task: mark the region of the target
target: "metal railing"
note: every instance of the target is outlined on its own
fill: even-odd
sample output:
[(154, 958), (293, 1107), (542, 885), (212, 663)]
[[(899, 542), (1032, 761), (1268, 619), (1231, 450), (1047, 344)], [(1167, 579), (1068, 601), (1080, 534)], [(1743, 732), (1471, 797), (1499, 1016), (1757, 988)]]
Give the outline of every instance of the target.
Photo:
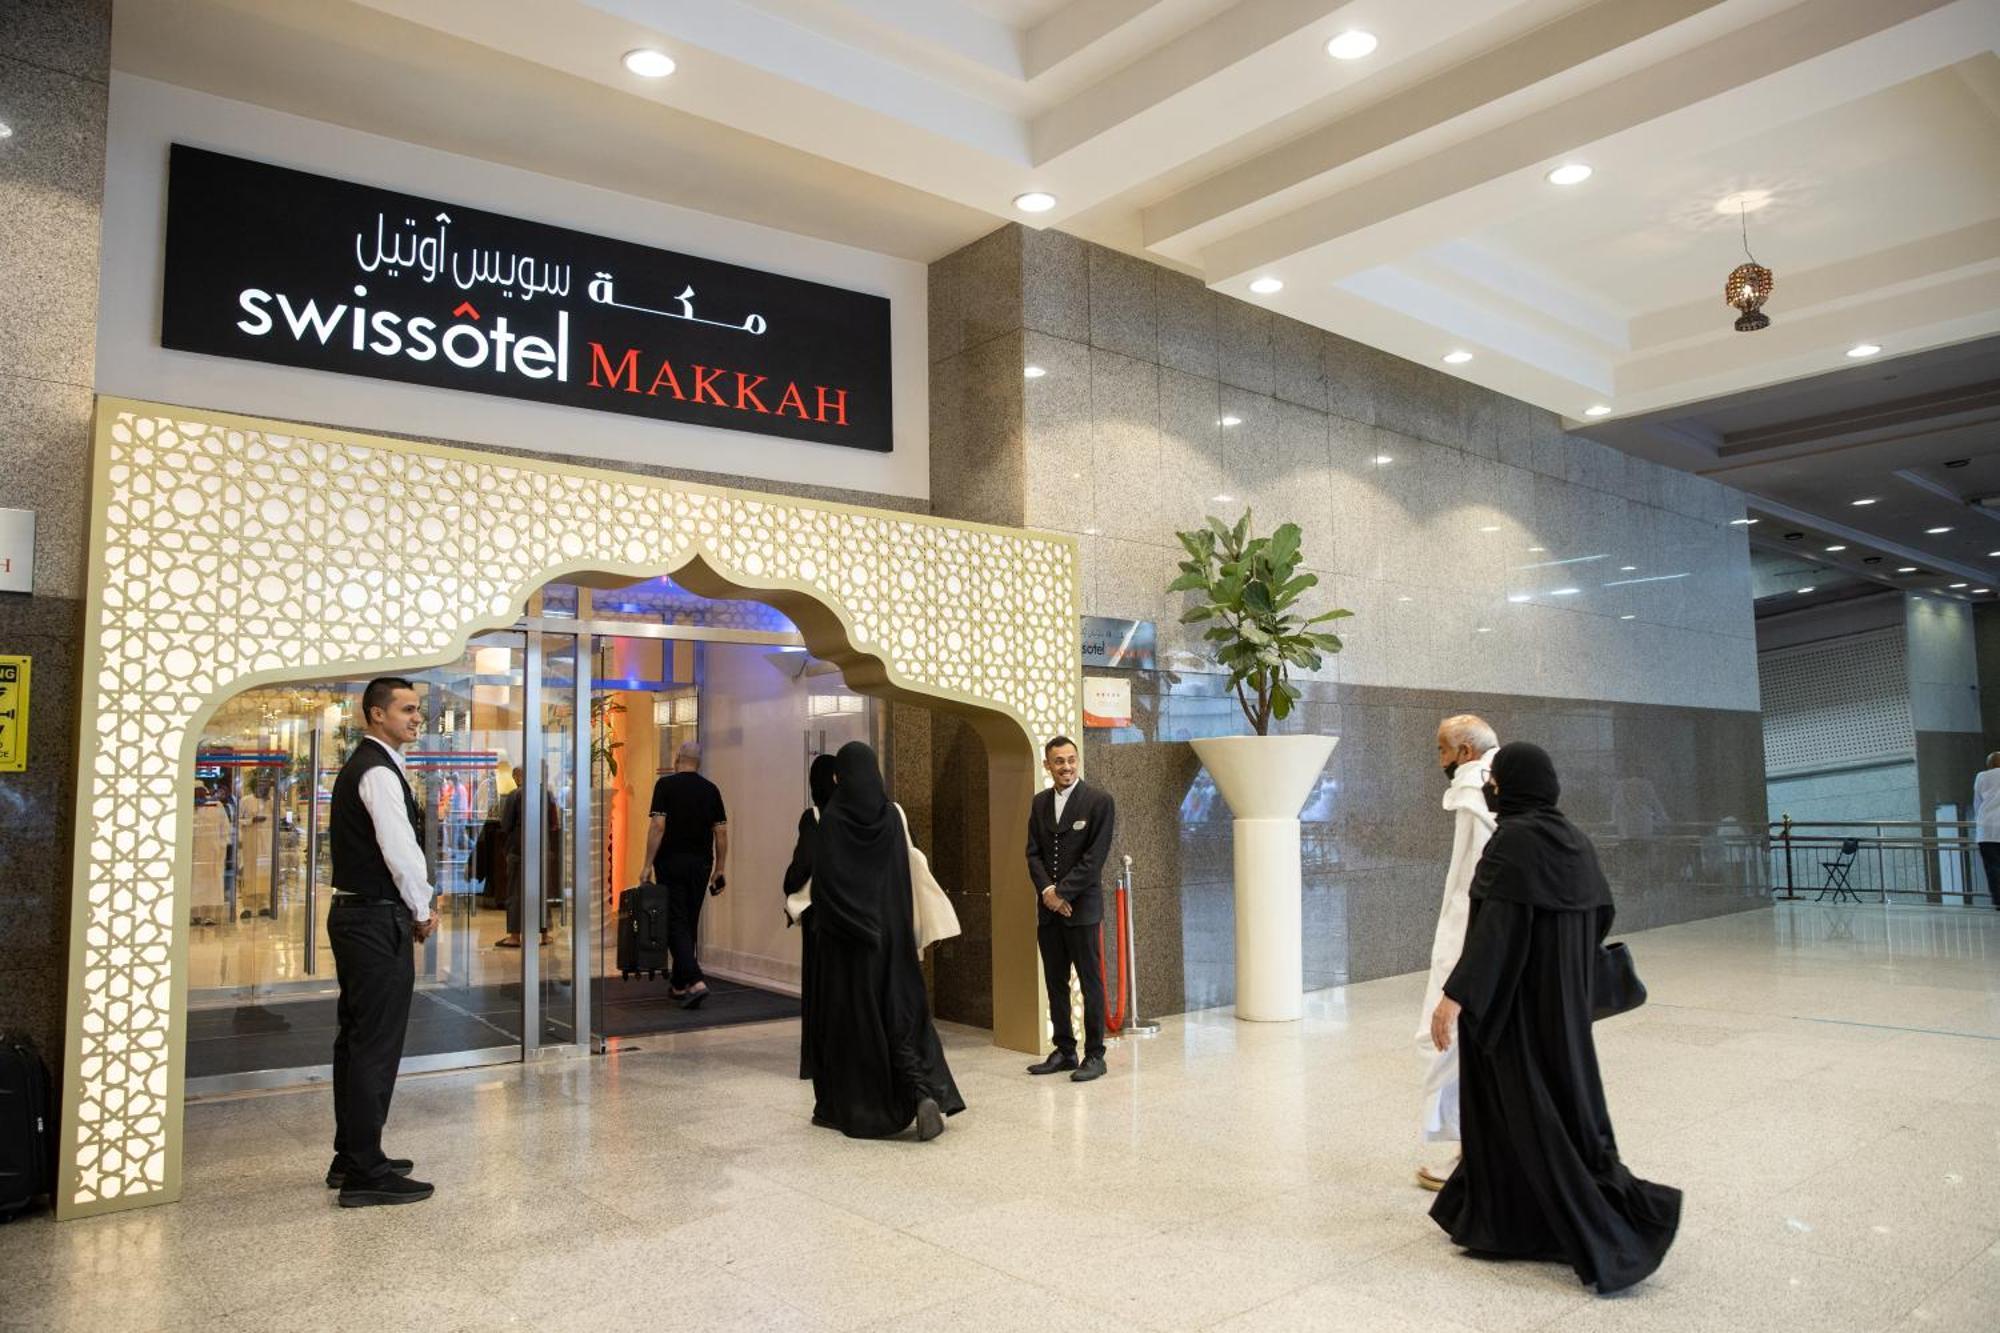
[(1787, 817), (1770, 825), (1771, 885), (1774, 900), (1854, 901), (1953, 906), (1990, 906), (1993, 901), (1979, 859), (1974, 824), (1960, 821), (1795, 821)]

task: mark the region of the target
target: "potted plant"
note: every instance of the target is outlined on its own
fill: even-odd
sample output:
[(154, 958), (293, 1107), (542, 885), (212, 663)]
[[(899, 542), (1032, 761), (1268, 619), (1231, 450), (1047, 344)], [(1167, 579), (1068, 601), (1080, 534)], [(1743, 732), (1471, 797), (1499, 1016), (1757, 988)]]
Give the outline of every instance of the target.
[(1196, 739), (1192, 744), (1234, 814), (1236, 1013), (1241, 1020), (1288, 1021), (1301, 1017), (1303, 1004), (1302, 901), (1299, 812), (1337, 743), (1337, 737), (1312, 734), (1270, 735), (1270, 723), (1288, 718), (1302, 694), (1289, 680), (1293, 668), (1317, 669), (1343, 646), (1337, 635), (1315, 627), (1352, 615), (1342, 608), (1307, 617), (1299, 601), (1319, 580), (1301, 571), (1301, 531), (1295, 523), (1282, 524), (1269, 537), (1249, 537), (1249, 510), (1232, 526), (1210, 516), (1206, 527), (1177, 534), (1188, 555), (1169, 591), (1198, 593), (1200, 600), (1182, 616), (1182, 624), (1214, 622), (1203, 632), (1254, 734)]

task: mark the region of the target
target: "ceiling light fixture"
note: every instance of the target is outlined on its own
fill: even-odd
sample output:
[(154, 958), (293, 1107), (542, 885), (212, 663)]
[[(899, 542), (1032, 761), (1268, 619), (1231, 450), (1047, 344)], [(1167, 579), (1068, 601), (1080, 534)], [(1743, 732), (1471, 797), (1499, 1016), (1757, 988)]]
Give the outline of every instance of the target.
[(1234, 503), (1234, 497), (1227, 494), (1219, 494), (1212, 497), (1212, 501), (1216, 503)]
[(1896, 571), (1899, 574), (1913, 574), (1919, 572), (1917, 567), (1906, 566), (1904, 567), (1898, 567)]
[(1572, 587), (1557, 589), (1552, 591), (1550, 595), (1558, 597), (1576, 595), (1580, 593), (1580, 588)]
[(1824, 550), (1828, 553), (1836, 553), (1844, 551), (1848, 549), (1846, 545), (1841, 544), (1827, 546)]
[(1024, 367), (1024, 377), (1028, 379), (1037, 379), (1045, 376), (1048, 372), (1044, 367), (1031, 364)]
[(1735, 526), (1749, 526), (1757, 524), (1761, 520), (1754, 518), (1745, 517), (1736, 519), (1730, 521), (1730, 525)]
[(1029, 191), (1016, 196), (1013, 200), (1013, 204), (1018, 210), (1029, 213), (1041, 213), (1053, 209), (1057, 202), (1054, 195), (1041, 191)]
[(1589, 179), (1593, 172), (1591, 167), (1582, 163), (1567, 163), (1550, 170), (1545, 177), (1549, 183), (1561, 186), (1575, 185)]
[(1851, 502), (1852, 505), (1858, 507), (1870, 506), (1878, 502), (1876, 498), (1862, 498)]
[(0, 140), (4, 140), (12, 137), (14, 132), (10, 124), (0, 120)]
[(1636, 618), (1635, 614), (1630, 613), (1624, 614), (1618, 618), (1622, 621), (1628, 621), (1633, 620)]
[(1797, 593), (1802, 595), (1814, 592), (1816, 590), (1814, 586), (1808, 585), (1797, 589)]
[(1954, 529), (1950, 525), (1944, 526), (1935, 526), (1926, 529), (1926, 535), (1940, 535), (1948, 533)]
[(1586, 408), (1583, 414), (1587, 417), (1600, 417), (1610, 414), (1612, 410), (1610, 406), (1602, 404), (1595, 404)]
[(1486, 533), (1496, 532), (1500, 530), (1499, 525), (1485, 525), (1480, 527), (1479, 531)]
[(1517, 594), (1510, 594), (1507, 599), (1511, 603), (1518, 604), (1525, 603), (1531, 600), (1531, 594), (1521, 593)]
[(1959, 590), (1967, 588), (1969, 585), (1964, 582), (1959, 582), (1948, 585), (1950, 590)]
[(1619, 572), (1636, 572), (1637, 566), (1628, 565), (1619, 567)]
[(1446, 354), (1442, 359), (1445, 363), (1457, 365), (1466, 363), (1474, 359), (1471, 352), (1460, 349), (1456, 349)]
[(1377, 454), (1372, 460), (1375, 465), (1386, 465), (1392, 463), (1394, 460), (1392, 456), (1385, 454)]
[(631, 74), (650, 79), (664, 78), (675, 72), (676, 63), (670, 56), (656, 49), (642, 48), (629, 51), (622, 58), (623, 65)]
[(1242, 422), (1242, 418), (1232, 415), (1225, 415), (1219, 419), (1219, 425), (1225, 428), (1239, 426)]
[(1743, 247), (1747, 262), (1734, 268), (1725, 281), (1725, 302), (1741, 312), (1733, 327), (1738, 331), (1753, 332), (1768, 327), (1771, 321), (1760, 309), (1770, 297), (1774, 289), (1774, 277), (1771, 271), (1756, 262), (1747, 244), (1747, 203), (1739, 211)]
[(1862, 359), (1874, 356), (1880, 353), (1883, 348), (1873, 343), (1861, 342), (1847, 350), (1846, 356), (1851, 359)]
[(1345, 61), (1363, 58), (1373, 53), (1379, 45), (1379, 39), (1371, 33), (1361, 30), (1348, 30), (1330, 39), (1326, 47), (1327, 53), (1333, 58)]
[(1253, 280), (1249, 285), (1249, 290), (1255, 294), (1264, 295), (1274, 294), (1283, 289), (1284, 284), (1282, 280), (1274, 276), (1267, 275)]
[(1970, 589), (1975, 594), (1985, 594), (1990, 593), (1990, 589), (1981, 587)]
[(2000, 551), (1987, 552), (1987, 558), (2000, 558)]
[(1492, 632), (1491, 627), (1482, 626), (1476, 628), (1476, 633), (1484, 634)]

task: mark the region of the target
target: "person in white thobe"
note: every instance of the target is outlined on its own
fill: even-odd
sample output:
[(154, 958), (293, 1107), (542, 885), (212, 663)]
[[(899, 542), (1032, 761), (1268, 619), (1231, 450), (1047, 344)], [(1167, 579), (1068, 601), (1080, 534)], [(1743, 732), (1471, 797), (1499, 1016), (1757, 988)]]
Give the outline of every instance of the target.
[[(1469, 890), (1478, 861), (1496, 824), (1482, 791), (1499, 741), (1491, 726), (1473, 714), (1461, 714), (1444, 719), (1437, 732), (1438, 759), (1449, 780), (1442, 807), (1454, 817), (1453, 845), (1433, 946), (1429, 976), (1418, 1020), (1417, 1041), (1428, 1062), (1423, 1088), (1421, 1140), (1425, 1145), (1456, 1144), (1460, 1141), (1458, 1044), (1455, 1039), (1445, 1051), (1437, 1051), (1431, 1033), (1431, 1017), (1442, 997), (1444, 983), (1460, 959), (1469, 916)], [(1417, 1169), (1418, 1184), (1427, 1189), (1440, 1190), (1452, 1167), (1424, 1160)]]
[[(2000, 909), (2000, 751), (1987, 755), (1986, 766), (1975, 778), (1973, 802), (1976, 840), (1990, 899), (1995, 909)], [(1971, 898), (1969, 893), (1966, 898), (1969, 905)]]

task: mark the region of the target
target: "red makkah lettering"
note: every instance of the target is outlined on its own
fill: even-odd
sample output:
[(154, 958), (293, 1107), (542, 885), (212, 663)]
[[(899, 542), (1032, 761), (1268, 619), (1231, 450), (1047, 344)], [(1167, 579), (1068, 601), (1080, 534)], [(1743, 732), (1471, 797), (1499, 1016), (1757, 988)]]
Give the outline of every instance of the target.
[(738, 410), (751, 410), (746, 407), (746, 399), (758, 413), (769, 413), (769, 408), (756, 396), (755, 389), (766, 381), (767, 377), (762, 375), (747, 376), (742, 372), (735, 372), (736, 382), (736, 401), (735, 405)]
[(794, 381), (787, 385), (775, 414), (784, 415), (789, 407), (801, 420), (809, 420), (810, 417), (805, 407), (799, 388)]
[(846, 389), (835, 389), (833, 399), (829, 400), (827, 387), (817, 386), (818, 413), (815, 419), (820, 422), (826, 422), (828, 409), (831, 405), (836, 413), (836, 424), (845, 427), (847, 423), (845, 409)]
[(685, 402), (685, 395), (669, 360), (663, 358), (658, 372), (651, 387), (647, 391), (649, 396), (655, 395), (663, 383), (667, 385), (674, 397)]
[[(602, 345), (594, 341), (590, 344), (592, 353), (592, 361), (589, 388), (616, 388), (623, 387), (626, 392), (637, 393), (637, 349), (628, 349), (614, 370)], [(599, 384), (600, 369), (609, 384)], [(618, 382), (622, 379), (627, 382), (622, 386)]]

